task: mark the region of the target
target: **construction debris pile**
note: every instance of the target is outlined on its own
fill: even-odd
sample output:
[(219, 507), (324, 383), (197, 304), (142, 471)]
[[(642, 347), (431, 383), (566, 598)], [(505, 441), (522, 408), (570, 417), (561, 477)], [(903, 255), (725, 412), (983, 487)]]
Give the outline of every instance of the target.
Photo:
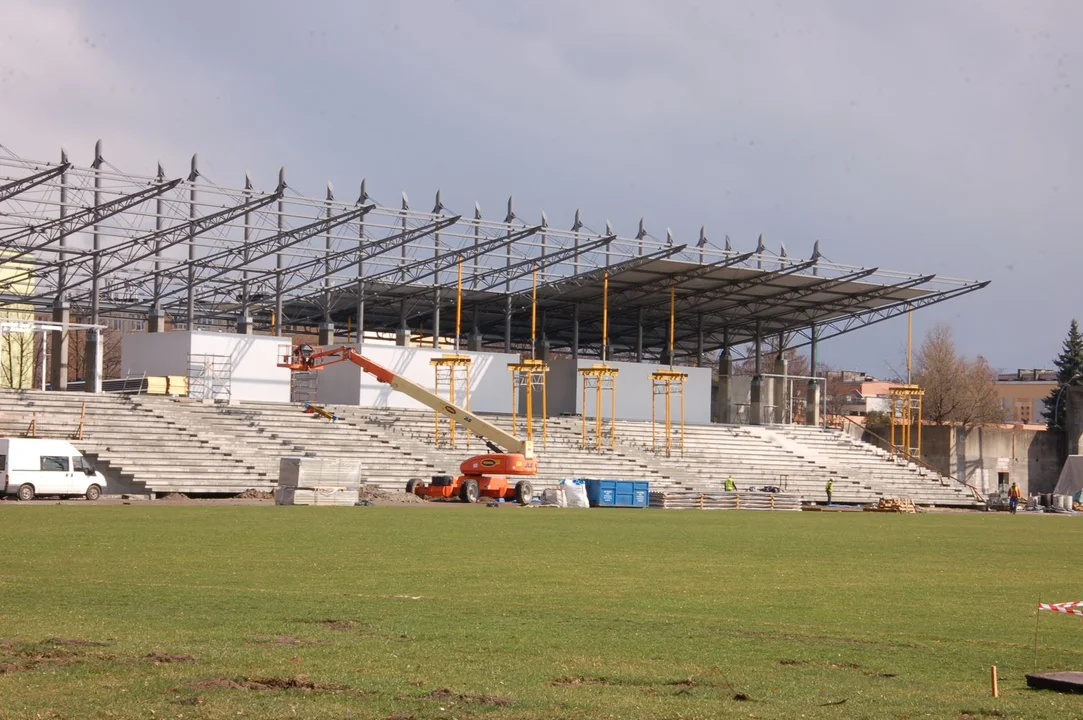
[(916, 513), (917, 509), (911, 498), (907, 497), (899, 497), (895, 498), (880, 498), (877, 505), (867, 508), (869, 511), (880, 512)]
[(343, 459), (329, 459), (310, 457), (285, 457), (280, 460), (279, 482), (274, 494), (276, 505), (324, 505), (353, 506), (359, 503), (359, 487), (361, 483), (361, 470), (359, 462)]

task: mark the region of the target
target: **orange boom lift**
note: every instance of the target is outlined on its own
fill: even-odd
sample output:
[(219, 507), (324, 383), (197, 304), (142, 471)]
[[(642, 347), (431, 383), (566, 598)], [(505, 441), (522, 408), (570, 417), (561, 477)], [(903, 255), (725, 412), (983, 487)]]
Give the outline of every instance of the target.
[(484, 440), (491, 453), (475, 456), (461, 463), (459, 476), (434, 475), (429, 484), (413, 479), (407, 484), (406, 491), (420, 496), (440, 498), (458, 498), (464, 502), (475, 503), (480, 497), (501, 498), (527, 504), (532, 500), (533, 488), (529, 481), (523, 479), (511, 485), (508, 476), (534, 476), (538, 470), (532, 440), (523, 440), (495, 426), (365, 357), (349, 346), (318, 350), (310, 345), (298, 345), (277, 365), (295, 371), (313, 371), (341, 362), (351, 362), (380, 381), (418, 401), (458, 423)]

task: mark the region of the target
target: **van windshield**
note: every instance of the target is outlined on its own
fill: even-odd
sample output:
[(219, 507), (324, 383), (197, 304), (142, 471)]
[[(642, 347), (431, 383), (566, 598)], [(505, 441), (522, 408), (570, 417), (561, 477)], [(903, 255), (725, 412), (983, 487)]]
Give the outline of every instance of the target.
[(95, 470), (91, 463), (82, 456), (72, 457), (72, 466), (74, 471), (79, 472), (83, 472), (89, 474), (93, 474)]

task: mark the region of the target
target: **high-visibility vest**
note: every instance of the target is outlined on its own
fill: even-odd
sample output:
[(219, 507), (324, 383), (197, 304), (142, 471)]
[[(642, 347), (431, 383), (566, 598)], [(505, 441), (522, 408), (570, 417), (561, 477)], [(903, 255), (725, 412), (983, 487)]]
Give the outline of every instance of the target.
[(735, 483), (732, 477), (727, 477), (725, 484), (725, 491), (735, 491)]
[(829, 480), (826, 485), (825, 491), (829, 493), (832, 492), (833, 488), (833, 481)]

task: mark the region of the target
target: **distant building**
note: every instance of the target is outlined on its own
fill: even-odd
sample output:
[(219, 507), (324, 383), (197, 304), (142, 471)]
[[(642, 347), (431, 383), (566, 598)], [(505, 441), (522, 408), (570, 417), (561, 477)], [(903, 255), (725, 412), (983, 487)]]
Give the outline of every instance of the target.
[(872, 413), (888, 413), (890, 409), (889, 389), (900, 383), (879, 380), (861, 371), (829, 371), (826, 375), (826, 391), (828, 398), (828, 413), (849, 416), (866, 416)]
[(998, 376), (997, 391), (1010, 421), (1017, 424), (1043, 424), (1044, 399), (1049, 397), (1057, 388), (1056, 371), (1047, 369), (1020, 369), (1013, 373), (1003, 373)]

